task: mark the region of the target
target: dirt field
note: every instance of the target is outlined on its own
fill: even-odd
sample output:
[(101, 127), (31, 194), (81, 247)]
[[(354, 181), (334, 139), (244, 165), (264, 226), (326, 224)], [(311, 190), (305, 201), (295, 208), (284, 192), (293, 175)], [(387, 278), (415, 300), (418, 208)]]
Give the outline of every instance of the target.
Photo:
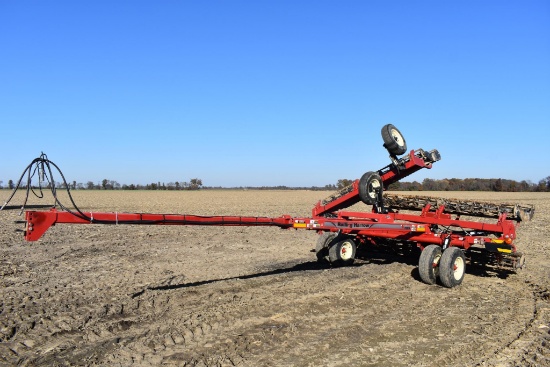
[[(284, 230), (268, 227), (226, 227), (59, 225), (51, 228), (39, 242), (25, 242), (12, 221), (22, 219), (15, 210), (0, 213), (0, 366), (399, 366), (550, 366), (550, 193), (509, 194), (505, 193), (429, 193), (428, 195), (533, 204), (537, 207), (534, 220), (519, 226), (517, 246), (527, 255), (527, 267), (519, 273), (508, 275), (468, 268), (463, 285), (452, 289), (421, 283), (416, 267), (418, 255), (404, 256), (386, 251), (362, 253), (352, 267), (334, 268), (317, 264), (313, 252), (318, 234), (303, 230)], [(326, 192), (295, 191), (105, 192), (75, 191), (75, 199), (83, 211), (108, 211), (277, 216), (281, 215), (308, 216), (314, 203), (330, 194)], [(9, 195), (4, 189), (2, 201)]]

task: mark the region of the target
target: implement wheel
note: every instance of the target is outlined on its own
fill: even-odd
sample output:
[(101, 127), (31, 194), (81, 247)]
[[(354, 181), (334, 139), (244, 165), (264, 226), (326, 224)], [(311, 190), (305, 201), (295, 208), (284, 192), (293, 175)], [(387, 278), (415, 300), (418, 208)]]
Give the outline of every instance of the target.
[(429, 245), (422, 250), (419, 260), (419, 273), (420, 277), (424, 283), (431, 285), (435, 284), (439, 276), (440, 268), (440, 261), (442, 254), (441, 247), (437, 245)]
[(400, 132), (393, 124), (388, 124), (382, 127), (381, 134), (384, 142), (384, 146), (390, 154), (395, 156), (403, 154), (407, 151), (407, 147), (406, 142), (403, 136)]
[(329, 259), (332, 265), (337, 266), (351, 265), (354, 261), (356, 253), (356, 245), (354, 241), (350, 236), (333, 244), (329, 249)]
[(317, 261), (321, 263), (329, 263), (329, 247), (331, 242), (336, 238), (337, 234), (334, 232), (323, 232), (319, 237), (317, 241), (315, 252), (316, 252)]
[(445, 287), (452, 288), (461, 284), (465, 274), (465, 257), (463, 251), (457, 247), (449, 247), (444, 251), (440, 261), (439, 272), (441, 282)]
[(369, 171), (364, 174), (359, 181), (359, 197), (364, 203), (368, 205), (372, 205), (376, 204), (378, 195), (377, 190), (383, 190), (383, 186), (381, 177), (375, 172)]

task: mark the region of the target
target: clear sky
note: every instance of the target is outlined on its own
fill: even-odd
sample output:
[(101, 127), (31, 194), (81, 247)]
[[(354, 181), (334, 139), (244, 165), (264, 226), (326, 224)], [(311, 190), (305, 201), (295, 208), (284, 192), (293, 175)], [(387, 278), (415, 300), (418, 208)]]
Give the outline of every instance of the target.
[(201, 177), (205, 186), (325, 186), (341, 178), (358, 179), (364, 172), (378, 169), (390, 163), (379, 132), (383, 124), (392, 123), (404, 134), (409, 149), (439, 149), (443, 159), (432, 168), (412, 175), (407, 180), (480, 177), (538, 181), (550, 175), (550, 0), (450, 1), (282, 1), (16, 1), (0, 0), (0, 117), (2, 144), (0, 179), (6, 184), (9, 179), (16, 180), (29, 162), (43, 152), (62, 169), (69, 182), (115, 180), (122, 184), (184, 181)]

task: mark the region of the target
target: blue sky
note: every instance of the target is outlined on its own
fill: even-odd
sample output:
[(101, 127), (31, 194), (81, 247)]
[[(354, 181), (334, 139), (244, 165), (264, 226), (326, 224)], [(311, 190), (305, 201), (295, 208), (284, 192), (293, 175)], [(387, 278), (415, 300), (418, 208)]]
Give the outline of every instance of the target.
[(3, 154), (0, 160), (0, 180), (18, 179), (24, 167), (43, 152), (60, 167), (69, 181), (98, 182), (105, 178), (123, 183), (173, 182), (198, 177), (208, 186), (260, 186), (264, 185), (323, 186), (343, 178), (358, 179), (364, 172), (378, 169), (390, 163), (379, 132), (383, 124), (392, 123), (402, 131), (409, 149), (438, 149), (443, 157), (432, 169), (418, 172), (407, 180), (480, 177), (538, 181), (550, 175), (548, 159), (550, 132), (550, 1), (68, 1), (0, 1), (0, 118)]

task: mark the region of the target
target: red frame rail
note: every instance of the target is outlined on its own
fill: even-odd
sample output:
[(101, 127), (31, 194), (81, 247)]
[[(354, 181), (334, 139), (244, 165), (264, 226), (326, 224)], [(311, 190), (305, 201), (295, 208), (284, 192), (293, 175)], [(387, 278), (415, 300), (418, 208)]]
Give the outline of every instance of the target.
[[(434, 211), (430, 211), (429, 203), (419, 215), (395, 213), (355, 212), (339, 211), (335, 217), (294, 218), (288, 215), (273, 218), (267, 217), (225, 216), (209, 216), (133, 213), (83, 213), (88, 219), (63, 211), (59, 211), (53, 208), (49, 211), (26, 211), (26, 227), (24, 235), (27, 241), (36, 241), (53, 225), (66, 223), (75, 224), (107, 224), (114, 225), (131, 224), (154, 225), (198, 225), (229, 226), (273, 226), (285, 229), (289, 228), (336, 232), (355, 235), (365, 240), (372, 240), (379, 238), (417, 242), (422, 249), (427, 244), (443, 245), (447, 241), (447, 245), (460, 247), (466, 249), (476, 244), (495, 243), (505, 243), (515, 252), (515, 246), (511, 243), (516, 237), (514, 222), (506, 219), (506, 214), (502, 214), (496, 224), (452, 219), (449, 214), (445, 214), (443, 206)], [(431, 228), (434, 226), (456, 227), (473, 232), (478, 231), (494, 235), (494, 237), (463, 234), (441, 233)]]
[(56, 224), (62, 223), (71, 224), (106, 224), (110, 225), (129, 224), (154, 225), (201, 225), (205, 226), (209, 225), (218, 226), (275, 226), (283, 228), (291, 228), (293, 225), (293, 220), (290, 216), (286, 215), (276, 218), (263, 217), (229, 216), (202, 216), (181, 214), (121, 213), (89, 212), (84, 212), (84, 217), (75, 213), (61, 211), (53, 208), (49, 211), (27, 211), (25, 219), (26, 225), (24, 236), (27, 241), (36, 241), (46, 232), (48, 228)]

